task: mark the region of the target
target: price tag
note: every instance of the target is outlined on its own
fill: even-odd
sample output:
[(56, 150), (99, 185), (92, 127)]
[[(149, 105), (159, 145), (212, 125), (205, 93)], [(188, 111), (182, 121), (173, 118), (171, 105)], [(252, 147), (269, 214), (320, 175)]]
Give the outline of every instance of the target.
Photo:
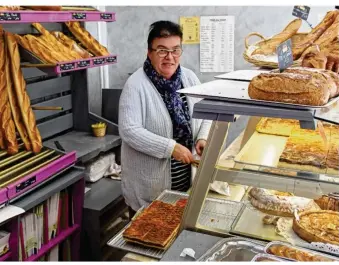
[(293, 64), (293, 59), (292, 46), (291, 39), (288, 39), (288, 40), (280, 44), (277, 48), (278, 61), (280, 72), (281, 72)]
[(306, 21), (307, 21), (310, 11), (310, 7), (306, 6), (294, 6), (293, 10), (292, 15), (302, 19)]
[(62, 64), (61, 63), (60, 68), (62, 71), (66, 71), (75, 69), (75, 63), (64, 63), (66, 64)]
[(95, 65), (101, 65), (105, 63), (105, 58), (96, 58), (98, 59), (93, 59), (94, 66)]
[(90, 60), (84, 60), (86, 61), (81, 61), (77, 62), (77, 67), (80, 68), (84, 68), (90, 66)]
[(73, 12), (75, 13), (72, 13), (72, 19), (82, 20), (86, 19), (86, 13), (82, 13), (76, 12), (78, 13)]
[(4, 12), (0, 12), (0, 21), (21, 21), (21, 15), (20, 13)]
[(117, 60), (116, 56), (111, 56), (113, 57), (107, 57), (106, 60), (107, 63), (115, 63)]
[(101, 13), (100, 16), (101, 19), (106, 20), (111, 20), (112, 18), (112, 14), (110, 13)]
[(16, 186), (16, 193), (17, 193), (25, 189), (36, 182), (36, 176), (32, 177), (27, 180), (22, 182)]

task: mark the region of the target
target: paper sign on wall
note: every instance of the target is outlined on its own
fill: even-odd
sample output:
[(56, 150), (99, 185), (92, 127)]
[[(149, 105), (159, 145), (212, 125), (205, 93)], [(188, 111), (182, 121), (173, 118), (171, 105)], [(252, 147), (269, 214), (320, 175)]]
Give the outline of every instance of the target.
[(200, 41), (200, 31), (199, 33), (200, 27), (200, 21), (199, 17), (180, 17), (180, 26), (182, 27), (183, 33), (183, 39), (182, 43), (185, 44), (198, 44)]
[(234, 25), (235, 23), (234, 16), (202, 16), (200, 19), (200, 72), (229, 72), (234, 71)]

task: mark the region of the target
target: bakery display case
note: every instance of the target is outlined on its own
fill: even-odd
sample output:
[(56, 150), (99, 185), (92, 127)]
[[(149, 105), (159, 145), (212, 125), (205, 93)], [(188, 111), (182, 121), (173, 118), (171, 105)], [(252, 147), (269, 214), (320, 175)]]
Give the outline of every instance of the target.
[[(241, 71), (224, 75), (217, 80), (194, 87), (182, 89), (181, 92), (195, 97), (205, 98), (194, 106), (194, 118), (213, 120), (208, 140), (188, 200), (182, 221), (180, 231), (187, 230), (195, 231), (223, 236), (236, 235), (268, 242), (276, 241), (293, 243), (301, 247), (317, 249), (321, 246), (332, 255), (339, 254), (338, 250), (331, 251), (326, 244), (339, 245), (338, 235), (339, 217), (338, 196), (335, 192), (339, 187), (339, 170), (338, 109), (336, 100), (328, 106), (318, 107), (251, 100), (247, 97), (249, 81), (261, 72)], [(205, 206), (210, 185), (214, 180), (244, 185), (248, 188), (241, 201), (243, 205), (229, 230), (225, 229), (222, 233), (212, 227), (201, 226), (198, 221)], [(250, 117), (244, 132), (235, 140), (237, 146), (223, 150), (229, 128), (242, 115)], [(312, 225), (313, 218), (317, 220), (324, 219), (323, 224)], [(322, 231), (326, 237), (312, 235), (314, 231)]]

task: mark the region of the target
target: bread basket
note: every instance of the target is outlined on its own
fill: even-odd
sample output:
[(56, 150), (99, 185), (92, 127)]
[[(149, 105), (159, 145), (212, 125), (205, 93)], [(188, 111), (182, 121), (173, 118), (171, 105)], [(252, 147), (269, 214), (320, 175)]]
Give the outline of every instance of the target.
[[(261, 60), (249, 56), (249, 52), (250, 48), (254, 46), (259, 47), (269, 40), (271, 39), (269, 38), (267, 39), (257, 32), (253, 32), (246, 36), (245, 41), (245, 50), (243, 54), (244, 59), (248, 62), (262, 68), (276, 69), (279, 67), (277, 62), (273, 62)], [(306, 33), (296, 33), (292, 38), (292, 43), (297, 40), (299, 40), (303, 38), (308, 34)], [(254, 36), (261, 38), (261, 40), (253, 44), (249, 44), (249, 39)], [(292, 66), (300, 66), (301, 64), (301, 60), (295, 60)]]
[(92, 131), (94, 136), (97, 137), (104, 137), (106, 134), (106, 129), (107, 125), (104, 123), (99, 123), (95, 124), (92, 124)]

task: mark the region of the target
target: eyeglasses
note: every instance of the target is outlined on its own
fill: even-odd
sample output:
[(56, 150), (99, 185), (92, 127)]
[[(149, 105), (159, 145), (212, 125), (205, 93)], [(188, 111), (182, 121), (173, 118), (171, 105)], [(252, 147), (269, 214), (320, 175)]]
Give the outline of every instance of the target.
[(183, 51), (181, 48), (177, 48), (172, 50), (166, 49), (160, 48), (162, 49), (152, 49), (150, 50), (155, 51), (160, 58), (164, 58), (164, 57), (168, 56), (169, 53), (171, 53), (173, 57), (180, 57), (182, 55)]

